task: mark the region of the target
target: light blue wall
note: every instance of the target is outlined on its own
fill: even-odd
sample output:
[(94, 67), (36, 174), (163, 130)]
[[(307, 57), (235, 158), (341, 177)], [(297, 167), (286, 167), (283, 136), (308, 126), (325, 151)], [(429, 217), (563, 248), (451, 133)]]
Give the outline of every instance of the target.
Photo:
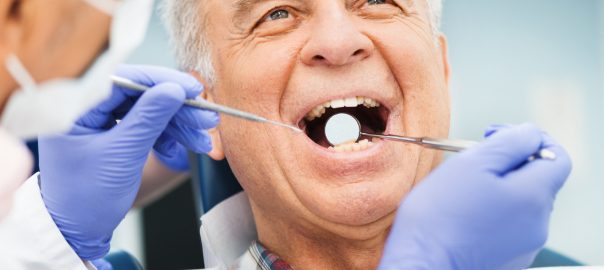
[(478, 139), (486, 125), (493, 123), (507, 123), (536, 122), (569, 149), (574, 161), (574, 172), (558, 198), (553, 215), (549, 246), (588, 263), (604, 264), (604, 180), (602, 176), (604, 143), (599, 140), (604, 137), (603, 84), (604, 71), (602, 65), (602, 1), (592, 0), (573, 1), (567, 0), (531, 0), (486, 1), (457, 0), (445, 2), (443, 30), (449, 38), (450, 58), (453, 72), (452, 85), (453, 107), (452, 136)]
[[(168, 42), (169, 38), (161, 21), (157, 11), (157, 6), (156, 11), (151, 19), (145, 40), (141, 47), (131, 56), (128, 62), (134, 64), (159, 65), (169, 67), (175, 67), (176, 65), (170, 49), (170, 46)], [(161, 1), (156, 0), (156, 4)]]
[[(443, 28), (449, 39), (449, 51), (453, 74), (451, 85), (453, 104), (452, 137), (479, 139), (485, 126), (492, 123), (518, 123), (527, 121), (536, 122), (567, 147), (575, 162), (573, 175), (559, 196), (553, 216), (549, 246), (589, 263), (604, 264), (604, 181), (601, 170), (604, 166), (604, 143), (599, 142), (604, 136), (603, 45), (602, 1), (594, 0), (510, 0), (506, 1), (462, 0), (445, 1)], [(167, 37), (156, 16), (151, 25), (146, 42), (131, 59), (130, 63), (156, 64), (174, 67), (167, 42)]]

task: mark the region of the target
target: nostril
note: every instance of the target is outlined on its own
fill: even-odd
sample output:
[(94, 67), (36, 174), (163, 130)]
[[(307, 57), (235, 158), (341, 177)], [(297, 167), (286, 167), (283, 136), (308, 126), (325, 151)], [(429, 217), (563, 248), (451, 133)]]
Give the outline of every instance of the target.
[(313, 58), (314, 61), (324, 61), (325, 59), (326, 58), (320, 55), (315, 55)]
[(356, 50), (353, 54), (353, 56), (357, 56), (363, 54), (364, 50), (363, 49), (360, 49)]

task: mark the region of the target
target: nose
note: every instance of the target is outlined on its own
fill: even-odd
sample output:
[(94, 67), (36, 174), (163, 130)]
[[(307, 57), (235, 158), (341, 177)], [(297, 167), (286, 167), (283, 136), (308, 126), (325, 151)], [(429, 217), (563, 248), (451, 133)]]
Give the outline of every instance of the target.
[(310, 37), (301, 51), (302, 62), (310, 66), (343, 66), (352, 64), (363, 60), (371, 56), (374, 50), (374, 45), (370, 38), (360, 31), (346, 12), (333, 12), (327, 15), (317, 18), (312, 28)]

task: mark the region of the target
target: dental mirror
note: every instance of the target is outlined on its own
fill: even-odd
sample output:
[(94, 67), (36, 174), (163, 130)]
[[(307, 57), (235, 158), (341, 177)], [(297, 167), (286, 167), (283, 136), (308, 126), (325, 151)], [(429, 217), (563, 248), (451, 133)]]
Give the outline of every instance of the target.
[(357, 119), (349, 114), (344, 113), (340, 113), (332, 116), (328, 119), (325, 125), (325, 136), (330, 144), (334, 146), (349, 142), (356, 142), (361, 134), (360, 125)]
[[(326, 123), (325, 128), (325, 135), (329, 143), (333, 146), (351, 142), (357, 142), (360, 136), (364, 136), (419, 145), (426, 148), (454, 152), (460, 152), (477, 144), (477, 142), (464, 140), (450, 139), (443, 139), (427, 137), (412, 137), (392, 135), (387, 135), (366, 133), (361, 131), (361, 126), (358, 120), (352, 115), (345, 113), (339, 113), (330, 117)], [(530, 157), (527, 161), (532, 161), (537, 159), (554, 160), (557, 158), (557, 154), (547, 149), (542, 149)]]

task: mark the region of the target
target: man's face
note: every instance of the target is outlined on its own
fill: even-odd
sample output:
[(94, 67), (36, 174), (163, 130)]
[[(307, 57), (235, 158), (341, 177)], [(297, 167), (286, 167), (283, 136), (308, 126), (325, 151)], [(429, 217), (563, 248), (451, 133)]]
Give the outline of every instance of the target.
[[(317, 230), (352, 238), (363, 238), (377, 230), (383, 230), (392, 222), (393, 214), (404, 195), (440, 161), (440, 154), (413, 145), (375, 140), (369, 145), (350, 146), (343, 153), (330, 149), (322, 134), (323, 125), (328, 116), (345, 111), (358, 117), (364, 130), (412, 136), (447, 137), (449, 123), (448, 69), (444, 39), (433, 36), (427, 14), (427, 5), (424, 1), (383, 0), (270, 0), (263, 1), (213, 0), (205, 5), (202, 16), (207, 19), (206, 32), (211, 45), (217, 81), (207, 94), (216, 102), (258, 114), (268, 118), (303, 127), (306, 132), (299, 135), (287, 129), (245, 121), (225, 116), (213, 137), (215, 149), (212, 156), (219, 159), (223, 151), (240, 182), (250, 197), (256, 218), (260, 215), (308, 230)], [(306, 117), (318, 106), (336, 100), (322, 115), (310, 121)], [(380, 106), (353, 104), (352, 97), (363, 104), (366, 97)], [(349, 107), (339, 108), (337, 99), (346, 99)], [(361, 231), (350, 228), (366, 228)]]

